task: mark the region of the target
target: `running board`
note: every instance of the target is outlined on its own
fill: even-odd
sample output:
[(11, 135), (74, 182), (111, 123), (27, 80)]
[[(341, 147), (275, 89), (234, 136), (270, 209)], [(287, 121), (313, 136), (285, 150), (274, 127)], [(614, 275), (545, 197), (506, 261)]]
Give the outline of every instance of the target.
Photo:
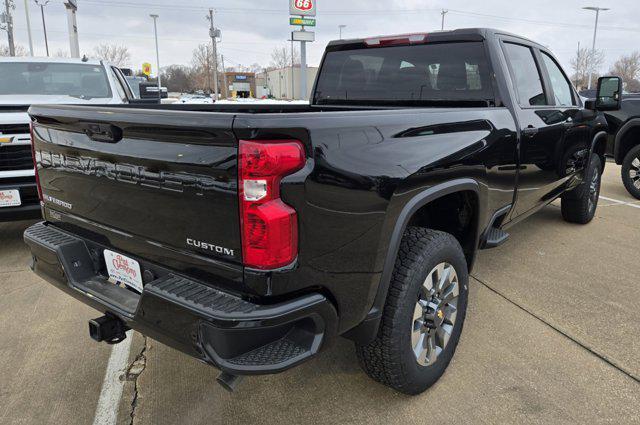
[(493, 227), (487, 232), (485, 241), (483, 249), (489, 249), (498, 247), (505, 243), (509, 239), (510, 235), (506, 232), (500, 229)]

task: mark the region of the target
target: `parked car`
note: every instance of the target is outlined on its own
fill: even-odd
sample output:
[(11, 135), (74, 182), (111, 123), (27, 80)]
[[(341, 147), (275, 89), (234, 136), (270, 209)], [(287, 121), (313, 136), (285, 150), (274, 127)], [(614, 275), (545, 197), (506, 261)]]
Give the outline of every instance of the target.
[(634, 94), (623, 95), (622, 106), (620, 110), (607, 112), (605, 116), (609, 125), (610, 131), (608, 146), (608, 153), (614, 160), (618, 164), (622, 166), (621, 171), (621, 175), (624, 186), (631, 195), (640, 200), (640, 95)]
[(98, 61), (83, 61), (79, 59), (19, 58), (5, 58), (0, 59), (0, 221), (33, 219), (40, 217), (41, 211), (34, 174), (27, 109), (34, 104), (120, 104), (126, 102), (132, 96), (130, 88), (117, 68)]
[(164, 105), (146, 108), (91, 106), (34, 106), (30, 109), (35, 137), (35, 152), (45, 220), (24, 232), (34, 258), (33, 270), (54, 285), (106, 315), (90, 322), (90, 336), (99, 341), (120, 342), (130, 327), (222, 370), (219, 382), (232, 389), (240, 376), (281, 372), (309, 360), (339, 335), (354, 340), (359, 361), (370, 377), (401, 392), (416, 395), (436, 382), (452, 359), (461, 334), (469, 297), (469, 273), (479, 250), (496, 247), (508, 240), (507, 229), (560, 197), (564, 220), (584, 225), (594, 219), (604, 163), (607, 124), (600, 110), (619, 108), (619, 78), (604, 79), (598, 101), (586, 108), (553, 55), (543, 46), (519, 36), (489, 29), (467, 29), (433, 33), (334, 41), (328, 45), (309, 105)]

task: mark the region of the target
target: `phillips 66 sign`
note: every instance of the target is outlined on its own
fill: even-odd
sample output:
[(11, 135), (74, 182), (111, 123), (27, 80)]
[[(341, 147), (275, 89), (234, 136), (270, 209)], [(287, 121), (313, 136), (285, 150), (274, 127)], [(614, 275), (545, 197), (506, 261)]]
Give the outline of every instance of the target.
[(298, 16), (316, 16), (316, 0), (290, 0), (290, 14)]

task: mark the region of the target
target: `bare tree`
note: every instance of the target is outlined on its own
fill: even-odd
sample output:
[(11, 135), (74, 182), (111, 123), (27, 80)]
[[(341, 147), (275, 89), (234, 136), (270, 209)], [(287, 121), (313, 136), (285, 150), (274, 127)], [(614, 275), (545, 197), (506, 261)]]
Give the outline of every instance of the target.
[(620, 57), (614, 64), (609, 73), (613, 75), (620, 76), (623, 80), (626, 91), (634, 93), (640, 92), (640, 52), (636, 51), (628, 55)]
[(201, 44), (193, 51), (191, 77), (194, 88), (200, 89), (209, 92), (213, 92), (213, 77), (212, 72), (214, 65), (212, 47), (208, 44)]
[[(287, 45), (279, 47), (274, 48), (271, 54), (271, 67), (279, 69), (291, 66), (292, 62), (291, 50)], [(300, 55), (298, 49), (294, 46), (293, 55), (293, 61), (294, 65), (300, 65)]]
[(124, 67), (128, 65), (131, 59), (131, 54), (126, 46), (116, 45), (102, 44), (94, 47), (94, 56), (109, 63), (118, 67)]
[[(18, 56), (26, 56), (27, 54), (27, 50), (21, 45), (15, 45), (15, 55)], [(2, 44), (4, 45), (0, 45), (0, 57), (6, 56), (10, 56), (9, 50), (9, 46)]]
[(592, 87), (599, 76), (599, 71), (604, 63), (605, 57), (604, 52), (600, 50), (593, 51), (592, 49), (584, 48), (579, 48), (575, 57), (571, 59), (571, 65), (574, 72), (573, 79), (574, 83), (579, 90), (588, 87), (589, 74), (592, 74)]
[(180, 93), (188, 92), (192, 88), (190, 75), (191, 71), (188, 67), (181, 65), (171, 65), (163, 69), (162, 74), (162, 83), (167, 87), (170, 92), (182, 92)]

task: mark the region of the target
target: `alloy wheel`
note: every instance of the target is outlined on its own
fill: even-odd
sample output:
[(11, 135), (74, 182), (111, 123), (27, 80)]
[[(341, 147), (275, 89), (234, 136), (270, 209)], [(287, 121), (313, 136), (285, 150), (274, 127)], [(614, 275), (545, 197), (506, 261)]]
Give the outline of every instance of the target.
[(418, 363), (423, 366), (429, 366), (435, 363), (438, 357), (448, 344), (456, 322), (457, 306), (459, 295), (459, 279), (455, 269), (450, 263), (440, 263), (430, 271), (422, 285), (418, 300), (415, 306), (412, 324), (411, 342), (414, 355)]
[(634, 186), (638, 189), (640, 189), (640, 158), (636, 157), (636, 159), (635, 157), (631, 163), (631, 164), (629, 172), (629, 177), (631, 180)]
[(589, 213), (593, 212), (597, 203), (599, 195), (600, 175), (599, 169), (595, 168), (593, 172), (592, 178), (589, 185), (589, 198), (588, 203)]

